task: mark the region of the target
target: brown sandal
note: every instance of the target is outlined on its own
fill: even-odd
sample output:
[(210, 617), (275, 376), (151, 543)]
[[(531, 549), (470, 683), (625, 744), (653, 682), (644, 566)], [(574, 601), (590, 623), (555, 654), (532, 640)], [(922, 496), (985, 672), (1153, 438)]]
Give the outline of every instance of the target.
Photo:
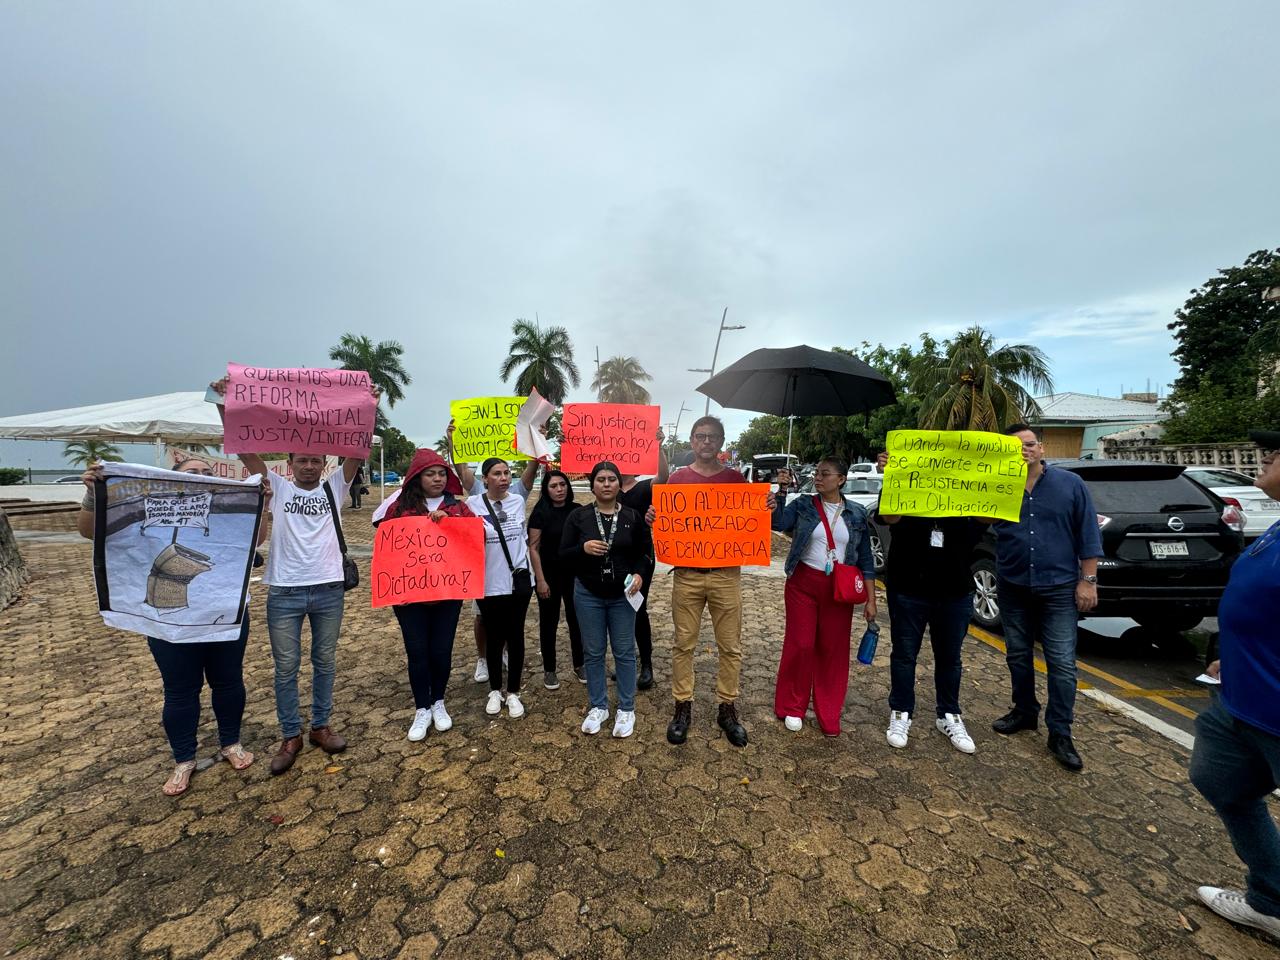
[(162, 787), (162, 793), (173, 798), (179, 796), (188, 791), (191, 776), (196, 768), (196, 761), (186, 761), (176, 765), (171, 775)]
[(219, 753), (220, 758), (227, 761), (237, 771), (246, 769), (254, 761), (254, 754), (245, 750), (239, 742), (221, 749)]

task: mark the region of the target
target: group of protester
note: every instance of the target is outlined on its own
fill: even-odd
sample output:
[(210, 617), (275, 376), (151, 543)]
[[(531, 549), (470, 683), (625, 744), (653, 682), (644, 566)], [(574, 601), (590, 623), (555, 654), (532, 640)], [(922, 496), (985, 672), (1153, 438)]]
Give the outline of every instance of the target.
[[(558, 689), (556, 640), (562, 608), (569, 631), (573, 674), (588, 687), (583, 733), (597, 734), (609, 716), (606, 647), (612, 648), (617, 694), (613, 736), (628, 737), (634, 731), (636, 691), (653, 683), (651, 633), (644, 596), (654, 580), (653, 485), (602, 461), (589, 474), (590, 501), (578, 504), (569, 478), (557, 469), (544, 472), (539, 501), (526, 521), (526, 502), (539, 465), (531, 461), (513, 482), (510, 463), (490, 457), (477, 473), (430, 450), (418, 450), (397, 494), (378, 507), (373, 523), (404, 517), (478, 517), (485, 522), (485, 597), (478, 601), (476, 681), (489, 683), (485, 713), (521, 718), (526, 608), (536, 592), (545, 687)], [(1047, 748), (1065, 768), (1084, 768), (1072, 739), (1077, 618), (1097, 606), (1097, 561), (1104, 553), (1089, 490), (1075, 473), (1045, 464), (1039, 432), (1023, 423), (1005, 431), (1020, 440), (1027, 475), (1019, 522), (880, 515), (893, 532), (886, 561), (891, 639), (888, 744), (904, 749), (914, 720), (916, 660), (927, 629), (935, 658), (936, 728), (962, 753), (976, 751), (960, 707), (961, 652), (973, 603), (972, 550), (988, 525), (994, 525), (999, 589), (1013, 704), (992, 728), (1004, 736), (1039, 727), (1034, 678), (1034, 643), (1041, 643), (1048, 672)], [(1275, 629), (1280, 612), (1280, 522), (1238, 560), (1219, 610), (1222, 696), (1199, 718), (1190, 778), (1221, 815), (1240, 857), (1251, 868), (1245, 893), (1202, 886), (1200, 898), (1224, 917), (1280, 935), (1280, 838), (1265, 799), (1280, 783), (1280, 658)], [(340, 507), (361, 475), (362, 462), (349, 459), (324, 480), (324, 457), (290, 453), (291, 479), (269, 471), (258, 455), (240, 455), (247, 469), (267, 480), (259, 542), (271, 536), (264, 578), (281, 745), (269, 763), (272, 775), (290, 770), (303, 746), (298, 686), (303, 621), (311, 623), (312, 694), (309, 741), (328, 753), (341, 752), (348, 744), (329, 724), (345, 586)], [(849, 465), (830, 456), (817, 463), (813, 496), (767, 496), (774, 529), (792, 536), (785, 568), (785, 628), (774, 696), (774, 713), (795, 732), (811, 707), (823, 734), (837, 737), (848, 687), (853, 616), (859, 604), (869, 625), (878, 613), (869, 514), (841, 493)], [(165, 686), (163, 721), (176, 764), (162, 791), (172, 797), (187, 791), (195, 763), (200, 691), (207, 680), (220, 735), (219, 757), (241, 771), (255, 760), (239, 741), (245, 694), (241, 668), (249, 627), (247, 613), (235, 642), (148, 642)], [(669, 743), (684, 744), (692, 721), (693, 657), (704, 612), (709, 610), (718, 653), (717, 724), (735, 747), (749, 742), (736, 710), (742, 657), (741, 567), (676, 567), (673, 575), (671, 679), (675, 710), (666, 732)], [(407, 739), (453, 726), (444, 702), (462, 600), (397, 604), (416, 710)], [(663, 459), (657, 481), (673, 484), (738, 484), (746, 479), (718, 459), (726, 437), (719, 419), (698, 419), (691, 430), (692, 464), (671, 472)], [(1280, 431), (1253, 434), (1263, 451), (1257, 485), (1280, 500)], [(91, 539), (97, 466), (87, 471), (79, 531)], [(195, 457), (177, 465), (178, 471), (209, 474), (209, 465)], [(785, 470), (778, 478), (782, 492), (793, 484)]]

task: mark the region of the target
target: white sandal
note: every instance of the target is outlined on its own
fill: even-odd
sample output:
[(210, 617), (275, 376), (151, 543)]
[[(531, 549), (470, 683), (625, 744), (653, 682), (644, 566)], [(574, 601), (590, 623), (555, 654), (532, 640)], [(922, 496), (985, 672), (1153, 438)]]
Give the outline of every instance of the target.
[(186, 761), (176, 765), (171, 775), (162, 787), (162, 792), (166, 795), (172, 797), (180, 796), (188, 790), (191, 776), (196, 769), (196, 761)]
[(237, 771), (247, 768), (254, 761), (254, 754), (245, 750), (239, 742), (223, 748), (219, 751), (219, 757), (228, 762)]

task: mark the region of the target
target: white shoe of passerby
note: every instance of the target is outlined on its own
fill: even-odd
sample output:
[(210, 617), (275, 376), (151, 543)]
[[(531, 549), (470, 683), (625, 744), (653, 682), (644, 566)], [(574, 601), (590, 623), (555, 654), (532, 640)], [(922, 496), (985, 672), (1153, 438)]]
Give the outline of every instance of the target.
[(593, 708), (588, 711), (581, 728), (583, 733), (590, 735), (598, 734), (604, 722), (608, 717), (608, 710), (601, 708)]
[(485, 709), (487, 714), (492, 715), (496, 715), (500, 713), (504, 699), (501, 691), (493, 690), (489, 693)]
[(449, 730), (453, 724), (451, 717), (447, 711), (443, 700), (438, 700), (433, 704), (431, 712), (433, 720), (436, 730), (441, 732)]
[(803, 718), (796, 716), (786, 716), (784, 722), (785, 727), (788, 731), (795, 732), (800, 732), (803, 728)]
[(407, 735), (407, 740), (416, 742), (424, 739), (432, 723), (432, 716), (431, 711), (425, 708), (419, 708), (416, 712)]
[(487, 663), (484, 659), (477, 659), (474, 675), (474, 681), (477, 683), (487, 683), (489, 679), (489, 673)]
[(891, 710), (889, 725), (885, 735), (889, 744), (896, 748), (905, 748), (908, 742), (908, 736), (912, 721), (910, 715), (905, 712)]
[(509, 693), (506, 698), (506, 705), (508, 712), (510, 718), (515, 719), (522, 717), (525, 713), (525, 709), (517, 693)]
[(951, 744), (958, 750), (967, 754), (973, 754), (976, 748), (973, 740), (967, 731), (961, 715), (946, 713), (943, 718), (936, 719), (936, 728), (950, 739)]
[(620, 710), (616, 712), (615, 723), (612, 732), (612, 736), (616, 738), (626, 738), (631, 736), (634, 729), (635, 715), (634, 711), (628, 711)]
[(1280, 918), (1260, 913), (1248, 904), (1243, 894), (1238, 891), (1210, 886), (1202, 886), (1197, 889), (1197, 894), (1204, 904), (1217, 914), (1235, 923), (1259, 929), (1280, 940)]

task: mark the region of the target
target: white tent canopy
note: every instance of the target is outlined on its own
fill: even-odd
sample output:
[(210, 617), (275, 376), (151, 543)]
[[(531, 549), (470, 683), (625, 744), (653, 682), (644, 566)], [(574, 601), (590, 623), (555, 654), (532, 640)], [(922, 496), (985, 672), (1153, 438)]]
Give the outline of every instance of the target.
[(206, 402), (204, 392), (178, 392), (149, 397), (0, 418), (0, 438), (35, 440), (61, 440), (92, 439), (126, 442), (220, 445), (223, 439), (223, 427), (214, 405)]

